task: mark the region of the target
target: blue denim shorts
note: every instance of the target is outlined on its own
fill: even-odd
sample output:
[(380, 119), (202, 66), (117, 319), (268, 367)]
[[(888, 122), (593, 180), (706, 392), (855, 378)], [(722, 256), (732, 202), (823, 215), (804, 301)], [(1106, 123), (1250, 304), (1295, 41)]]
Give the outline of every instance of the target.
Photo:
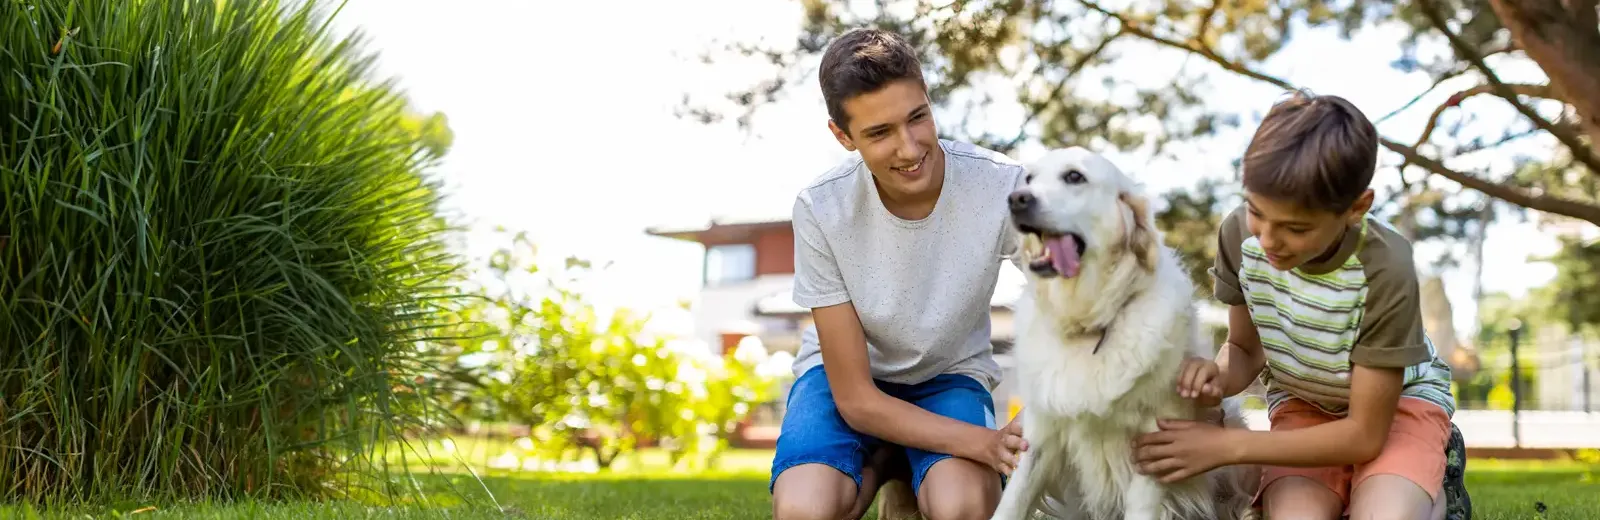
[[(868, 458), (884, 441), (851, 429), (838, 410), (823, 368), (819, 365), (802, 374), (792, 385), (776, 448), (769, 485), (769, 492), (783, 470), (802, 464), (825, 464), (851, 477), (859, 488), (862, 481), (862, 470)], [(996, 424), (992, 395), (976, 380), (965, 375), (945, 374), (919, 384), (909, 385), (877, 381), (877, 387), (887, 394), (939, 415), (994, 429)], [(919, 494), (923, 479), (933, 464), (952, 456), (918, 449), (895, 447), (904, 450), (912, 471), (912, 489)]]

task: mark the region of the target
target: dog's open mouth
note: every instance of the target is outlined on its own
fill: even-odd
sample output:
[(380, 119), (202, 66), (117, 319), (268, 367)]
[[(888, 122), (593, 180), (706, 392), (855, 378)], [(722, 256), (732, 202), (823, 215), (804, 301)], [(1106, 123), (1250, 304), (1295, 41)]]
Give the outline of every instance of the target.
[(1019, 228), (1022, 232), (1035, 235), (1043, 245), (1042, 250), (1035, 253), (1034, 258), (1029, 265), (1029, 269), (1037, 275), (1044, 277), (1060, 276), (1068, 278), (1075, 277), (1079, 272), (1082, 256), (1086, 248), (1086, 244), (1081, 236), (1075, 233), (1056, 233), (1046, 231), (1022, 224)]

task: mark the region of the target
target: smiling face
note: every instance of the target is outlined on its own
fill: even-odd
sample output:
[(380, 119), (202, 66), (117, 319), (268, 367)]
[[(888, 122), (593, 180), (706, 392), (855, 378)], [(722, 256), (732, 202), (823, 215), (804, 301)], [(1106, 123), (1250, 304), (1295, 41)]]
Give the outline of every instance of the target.
[(1291, 202), (1245, 191), (1248, 229), (1258, 240), (1271, 266), (1284, 272), (1331, 255), (1338, 248), (1340, 240), (1349, 226), (1356, 225), (1371, 206), (1374, 194), (1370, 189), (1363, 192), (1349, 210), (1337, 213), (1303, 206)]
[(1076, 277), (1083, 265), (1102, 253), (1133, 251), (1149, 266), (1155, 262), (1150, 253), (1156, 247), (1149, 235), (1145, 201), (1132, 193), (1132, 181), (1106, 159), (1083, 148), (1074, 147), (1050, 151), (1028, 168), (1025, 187), (1011, 194), (1008, 201), (1014, 224), (1023, 235), (1023, 254), (1031, 272), (1039, 277)]
[(858, 151), (880, 187), (894, 199), (904, 201), (926, 200), (937, 197), (942, 181), (944, 158), (938, 140), (938, 133), (932, 117), (930, 100), (919, 82), (911, 79), (892, 82), (877, 90), (852, 97), (843, 103), (848, 128), (840, 128), (836, 122), (830, 121), (830, 129), (842, 146), (851, 151)]

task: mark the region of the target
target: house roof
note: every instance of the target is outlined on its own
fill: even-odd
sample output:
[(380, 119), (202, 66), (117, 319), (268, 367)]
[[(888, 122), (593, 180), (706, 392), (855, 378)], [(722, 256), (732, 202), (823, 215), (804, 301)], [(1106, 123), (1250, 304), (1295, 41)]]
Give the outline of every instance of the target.
[(757, 232), (766, 230), (787, 228), (791, 226), (791, 219), (774, 217), (758, 218), (731, 218), (713, 219), (701, 225), (676, 227), (659, 226), (647, 228), (645, 232), (649, 235), (699, 243), (723, 243), (747, 241)]

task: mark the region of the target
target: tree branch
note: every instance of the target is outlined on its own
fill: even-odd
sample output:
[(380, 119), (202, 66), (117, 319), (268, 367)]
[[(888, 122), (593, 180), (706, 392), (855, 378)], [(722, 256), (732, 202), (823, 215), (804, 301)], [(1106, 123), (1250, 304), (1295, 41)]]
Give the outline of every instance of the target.
[[(1600, 206), (1497, 183), (1450, 169), (1438, 161), (1424, 155), (1413, 147), (1384, 138), (1380, 144), (1402, 156), (1408, 164), (1416, 164), (1431, 172), (1451, 180), (1463, 186), (1526, 208), (1576, 218), (1600, 225)], [(1285, 80), (1253, 70), (1246, 66), (1229, 60), (1202, 44), (1192, 44), (1159, 36), (1121, 15), (1103, 8), (1091, 0), (1078, 0), (1087, 7), (1118, 21), (1126, 32), (1158, 44), (1198, 54), (1227, 70), (1289, 90), (1297, 90), (1295, 86)], [(1511, 88), (1495, 78), (1493, 87), (1497, 93)], [(1534, 117), (1536, 123), (1551, 124), (1542, 118)], [(1587, 151), (1583, 148), (1574, 148), (1572, 152)]]
[[(1092, 50), (1082, 55), (1067, 67), (1065, 74), (1054, 86), (1046, 99), (1060, 99), (1071, 79), (1075, 78), (1078, 73), (1105, 50), (1113, 41), (1123, 36), (1124, 32), (1118, 31), (1105, 38)], [(1026, 139), (1027, 131), (1027, 126), (1037, 119), (1042, 110), (1032, 110), (1019, 126), (1019, 131), (1017, 135), (1003, 146), (1006, 148), (1013, 149)]]
[(1167, 38), (1157, 35), (1134, 20), (1130, 20), (1118, 13), (1106, 9), (1091, 0), (1079, 0), (1083, 5), (1118, 21), (1123, 29), (1129, 33), (1157, 44), (1200, 55), (1229, 71), (1278, 86), (1287, 90), (1295, 90), (1293, 86), (1285, 81), (1253, 70), (1243, 65), (1235, 63), (1221, 56), (1201, 42), (1190, 43)]
[[(1461, 91), (1453, 95), (1434, 110), (1428, 119), (1428, 123), (1414, 145), (1419, 147), (1427, 142), (1436, 128), (1439, 118), (1445, 110), (1456, 107), (1467, 98), (1493, 92), (1494, 86), (1485, 84)], [(1543, 98), (1549, 98), (1553, 95), (1548, 85), (1514, 84), (1507, 87), (1520, 95)]]
[(1450, 169), (1438, 161), (1424, 155), (1414, 148), (1385, 138), (1380, 140), (1383, 146), (1403, 156), (1408, 163), (1414, 164), (1466, 187), (1526, 208), (1576, 218), (1600, 225), (1600, 207), (1575, 200), (1497, 183)]
[[(1501, 80), (1495, 72), (1473, 48), (1450, 29), (1446, 20), (1432, 0), (1417, 0), (1418, 4), (1435, 28), (1445, 35), (1458, 55), (1467, 60), (1484, 75), (1494, 94), (1504, 99), (1541, 129), (1549, 133), (1569, 149), (1574, 157), (1593, 172), (1600, 174), (1600, 156), (1596, 156), (1592, 149), (1583, 143), (1577, 133), (1558, 127), (1538, 114), (1529, 106), (1521, 102), (1516, 92)], [(1519, 33), (1513, 22), (1503, 10), (1512, 8), (1503, 6), (1505, 0), (1491, 0), (1497, 13), (1512, 31), (1514, 37)], [(1558, 93), (1570, 92), (1560, 87), (1550, 66), (1535, 58), (1551, 77)], [(1600, 115), (1593, 111), (1585, 111), (1585, 107), (1576, 105), (1571, 95), (1563, 96), (1563, 101), (1574, 104), (1585, 117)], [(1518, 41), (1523, 49), (1528, 49), (1527, 41)], [(1581, 53), (1596, 50), (1591, 48), (1576, 51)], [(1600, 132), (1592, 135), (1600, 142)], [(1591, 78), (1590, 82), (1600, 82), (1600, 78)], [(1570, 91), (1581, 96), (1583, 91)], [(1590, 25), (1589, 30), (1594, 31), (1594, 27)]]
[[(1579, 117), (1579, 125), (1589, 137), (1591, 146), (1600, 146), (1600, 84), (1600, 32), (1597, 28), (1597, 0), (1490, 0), (1491, 8), (1511, 34), (1512, 40), (1524, 49), (1526, 55), (1538, 64), (1550, 79), (1550, 83), (1559, 96), (1574, 107)], [(1587, 163), (1596, 174), (1600, 172)]]
[(1492, 142), (1484, 143), (1473, 143), (1454, 150), (1450, 153), (1452, 157), (1459, 157), (1476, 153), (1481, 151), (1493, 149), (1513, 141), (1531, 136), (1543, 132), (1536, 128), (1531, 128), (1516, 132), (1508, 132), (1501, 137)]
[[(1430, 86), (1403, 105), (1373, 122), (1379, 124), (1407, 110), (1436, 89), (1445, 82), (1458, 77), (1473, 69), (1471, 63), (1463, 66), (1458, 66), (1437, 78)], [(1517, 50), (1515, 42), (1511, 42), (1499, 48), (1487, 52), (1482, 55), (1486, 58), (1507, 53)]]
[(1211, 5), (1204, 10), (1201, 16), (1199, 24), (1195, 34), (1195, 39), (1203, 43), (1207, 41), (1209, 29), (1212, 19), (1221, 6), (1221, 0), (1212, 0)]

